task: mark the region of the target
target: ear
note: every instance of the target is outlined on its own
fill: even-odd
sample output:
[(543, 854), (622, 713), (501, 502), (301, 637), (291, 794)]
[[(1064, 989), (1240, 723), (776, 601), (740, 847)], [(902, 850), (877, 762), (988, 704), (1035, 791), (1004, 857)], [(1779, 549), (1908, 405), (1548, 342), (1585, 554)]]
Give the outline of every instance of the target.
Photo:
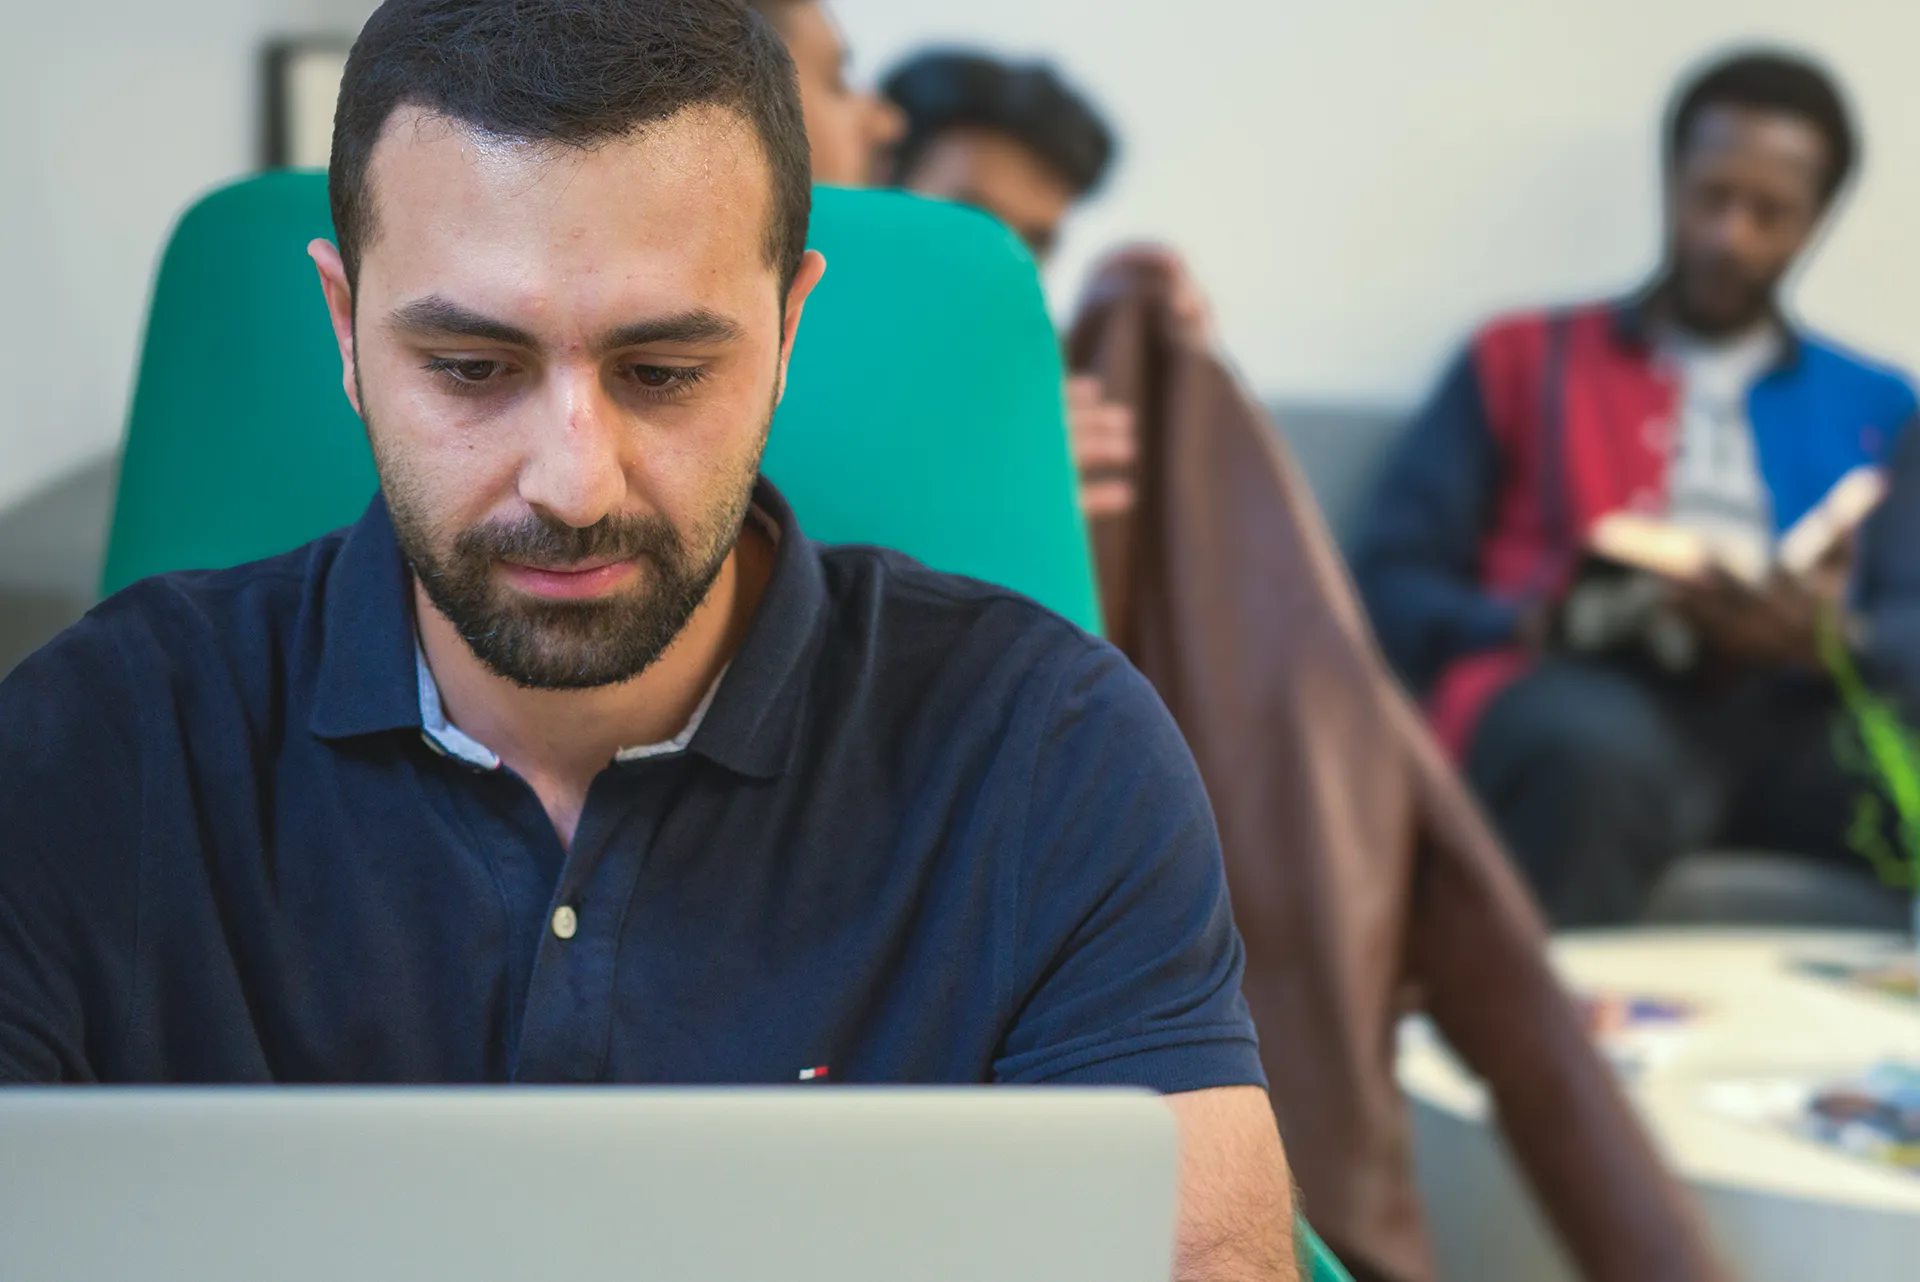
[(316, 267), (342, 361), (344, 390), (356, 413), (364, 416), (359, 400), (359, 387), (356, 375), (352, 289), (348, 281), (341, 255), (334, 244), (324, 239), (316, 239), (309, 244), (308, 252)]
[(784, 399), (789, 366), (802, 316), (808, 299), (825, 274), (827, 264), (825, 258), (818, 251), (807, 250), (785, 303), (776, 403)]

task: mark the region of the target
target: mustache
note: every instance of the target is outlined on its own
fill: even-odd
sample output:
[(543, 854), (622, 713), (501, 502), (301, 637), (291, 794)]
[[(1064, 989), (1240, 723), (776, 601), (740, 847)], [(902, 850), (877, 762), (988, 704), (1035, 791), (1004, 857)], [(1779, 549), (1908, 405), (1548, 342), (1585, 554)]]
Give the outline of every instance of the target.
[(1709, 252), (1694, 255), (1682, 262), (1683, 268), (1723, 279), (1731, 279), (1756, 288), (1763, 288), (1772, 282), (1767, 275), (1750, 267), (1731, 254)]
[(465, 563), (500, 560), (539, 567), (561, 567), (590, 560), (635, 560), (644, 557), (669, 566), (684, 558), (684, 544), (674, 526), (663, 516), (611, 516), (587, 527), (577, 527), (538, 513), (514, 520), (484, 522), (457, 535), (453, 547), (456, 558)]

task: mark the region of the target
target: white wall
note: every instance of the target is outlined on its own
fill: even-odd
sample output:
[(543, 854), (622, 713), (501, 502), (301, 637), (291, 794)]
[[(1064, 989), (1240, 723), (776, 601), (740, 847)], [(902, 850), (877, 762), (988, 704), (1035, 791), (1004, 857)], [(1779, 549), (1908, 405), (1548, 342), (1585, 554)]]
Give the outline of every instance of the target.
[[(1129, 146), (1115, 184), (1075, 225), (1053, 281), (1064, 301), (1098, 248), (1129, 236), (1163, 237), (1186, 249), (1217, 303), (1228, 343), (1258, 388), (1269, 395), (1399, 405), (1415, 400), (1470, 324), (1498, 306), (1621, 290), (1636, 281), (1656, 255), (1656, 128), (1664, 98), (1680, 68), (1727, 39), (1766, 35), (1808, 43), (1843, 71), (1864, 117), (1869, 152), (1864, 182), (1796, 294), (1807, 318), (1846, 339), (1920, 367), (1920, 255), (1909, 249), (1909, 227), (1920, 226), (1920, 96), (1910, 65), (1920, 41), (1920, 5), (1904, 0), (1062, 0), (834, 0), (869, 75), (929, 39), (981, 42), (1012, 53), (1052, 53), (1109, 108)], [(254, 146), (256, 46), (268, 32), (354, 29), (373, 0), (0, 0), (8, 31), (0, 52), (0, 507), (117, 442), (154, 259), (172, 217), (196, 192), (250, 167)]]
[(252, 166), (256, 152), (257, 51), (265, 36), (315, 30), (326, 22), (328, 0), (0, 0), (5, 36), (0, 41), (0, 317), (0, 507), (115, 445), (120, 436), (146, 299), (160, 244), (174, 217), (195, 194)]
[(1845, 78), (1864, 120), (1868, 153), (1865, 180), (1795, 295), (1806, 318), (1841, 337), (1920, 368), (1920, 252), (1920, 89), (1912, 65), (1920, 39), (1920, 4), (1905, 0), (1096, 0), (834, 0), (868, 75), (928, 39), (959, 39), (1015, 53), (1049, 53), (1111, 110), (1129, 146), (1116, 182), (1073, 230), (1053, 281), (1063, 298), (1076, 286), (1090, 254), (1126, 236), (1162, 236), (1186, 250), (1218, 305), (1227, 342), (1257, 387), (1270, 395), (1403, 405), (1422, 396), (1440, 364), (1475, 321), (1496, 307), (1624, 290), (1649, 270), (1658, 253), (1656, 136), (1665, 97), (1682, 67), (1725, 41), (1759, 36), (1794, 40), (1820, 52)]

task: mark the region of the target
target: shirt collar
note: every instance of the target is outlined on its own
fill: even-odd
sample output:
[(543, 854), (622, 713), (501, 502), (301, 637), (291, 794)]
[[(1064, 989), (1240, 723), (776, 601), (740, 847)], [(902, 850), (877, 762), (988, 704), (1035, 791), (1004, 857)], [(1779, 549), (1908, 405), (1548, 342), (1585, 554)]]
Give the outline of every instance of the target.
[[(498, 770), (502, 764), (500, 757), (484, 744), (468, 735), (446, 718), (439, 690), (423, 648), (416, 642), (416, 662), (423, 739), (435, 750), (484, 771)], [(622, 749), (615, 754), (614, 762), (624, 764), (673, 755), (686, 751), (705, 718), (726, 675), (724, 670), (712, 683), (684, 727), (670, 739), (655, 743)]]
[(771, 779), (788, 772), (796, 761), (809, 711), (809, 685), (806, 675), (824, 641), (829, 594), (819, 546), (804, 536), (789, 503), (764, 477), (757, 484), (753, 502), (772, 520), (779, 532), (772, 573), (749, 629), (691, 742), (690, 750), (749, 778)]
[(347, 530), (326, 572), (320, 606), (321, 654), (309, 727), (317, 737), (334, 740), (422, 726), (416, 665), (410, 570), (399, 550), (385, 500), (377, 493), (360, 520)]
[[(385, 501), (377, 495), (359, 522), (348, 530), (328, 571), (320, 614), (324, 636), (309, 729), (318, 737), (334, 740), (405, 729), (425, 732), (438, 749), (485, 769), (497, 768), (498, 757), (447, 723), (432, 676), (419, 652), (414, 626), (410, 572), (398, 547)], [(770, 483), (761, 479), (752, 500), (777, 529), (774, 568), (744, 642), (683, 733), (674, 740), (621, 753), (619, 760), (636, 760), (687, 750), (751, 778), (772, 778), (787, 772), (795, 758), (807, 709), (804, 670), (820, 643), (828, 594), (818, 546), (804, 537), (789, 505)]]

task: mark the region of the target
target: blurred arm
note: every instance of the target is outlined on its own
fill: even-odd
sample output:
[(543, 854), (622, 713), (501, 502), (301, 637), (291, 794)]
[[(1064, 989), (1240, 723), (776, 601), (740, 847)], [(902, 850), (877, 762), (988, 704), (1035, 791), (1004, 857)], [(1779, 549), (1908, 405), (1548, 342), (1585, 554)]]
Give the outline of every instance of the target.
[(1520, 609), (1487, 594), (1477, 583), (1480, 543), (1495, 501), (1500, 461), (1470, 353), (1457, 361), (1390, 461), (1370, 507), (1355, 559), (1356, 577), (1383, 648), (1399, 675), (1417, 691), (1426, 691), (1453, 659), (1514, 641), (1520, 629)]
[(1136, 468), (1139, 456), (1135, 415), (1130, 407), (1108, 399), (1096, 377), (1079, 376), (1068, 379), (1066, 390), (1067, 415), (1074, 461), (1079, 474), (1082, 515), (1089, 519), (1123, 516), (1132, 513), (1137, 497)]

